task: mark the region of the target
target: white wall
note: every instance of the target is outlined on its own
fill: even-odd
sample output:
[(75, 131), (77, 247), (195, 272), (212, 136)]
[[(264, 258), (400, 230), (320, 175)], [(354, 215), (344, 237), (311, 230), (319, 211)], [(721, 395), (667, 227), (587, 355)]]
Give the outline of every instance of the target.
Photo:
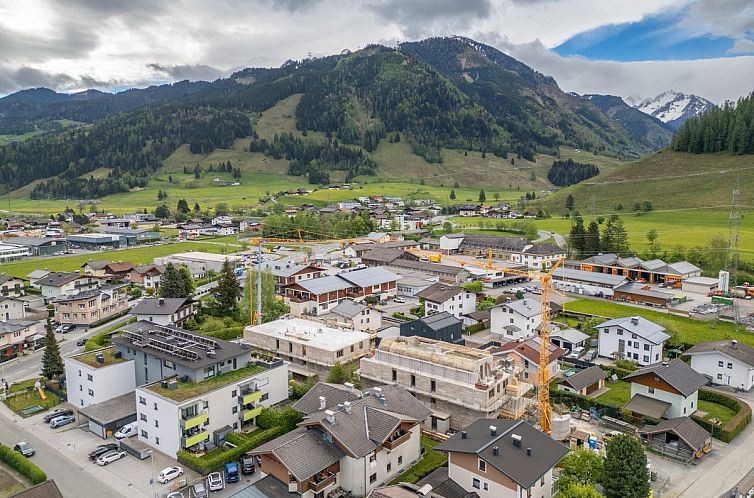
[(463, 314), (474, 312), (476, 309), (476, 299), (475, 294), (463, 290), (451, 298), (443, 302), (432, 302), (427, 300), (425, 303), (425, 316), (445, 311), (457, 318), (460, 319)]
[[(699, 353), (691, 355), (691, 367), (698, 372), (712, 377), (713, 383), (721, 385), (727, 385), (744, 389), (748, 391), (754, 386), (754, 368), (740, 361), (718, 351), (713, 351), (706, 353)], [(728, 369), (728, 364), (732, 367)]]
[[(130, 360), (100, 368), (94, 368), (73, 358), (64, 359), (67, 386), (68, 402), (79, 408), (102, 402), (135, 390), (135, 382), (134, 361)], [(92, 380), (88, 379), (90, 375)]]
[[(491, 308), (491, 332), (500, 335), (503, 340), (517, 340), (536, 336), (538, 333), (537, 329), (541, 323), (541, 313), (528, 318), (514, 311), (513, 312), (505, 305), (495, 307)], [(504, 327), (510, 325), (515, 325), (521, 330), (513, 334), (508, 334)]]
[[(448, 476), (468, 492), (476, 492), (481, 498), (519, 498), (517, 491), (509, 488), (497, 483), (491, 479), (485, 478), (482, 473), (478, 474), (453, 463), (452, 454), (449, 454)], [(474, 488), (473, 484), (474, 477), (480, 480), (480, 488)], [(484, 491), (484, 483), (488, 484), (488, 490)]]
[(669, 419), (684, 416), (691, 416), (698, 408), (698, 390), (686, 398), (682, 395), (668, 392), (655, 388), (653, 393), (650, 393), (650, 388), (646, 386), (632, 382), (631, 385), (631, 398), (636, 394), (641, 394), (648, 397), (671, 403), (671, 406), (665, 414), (665, 418)]
[[(656, 363), (662, 361), (663, 355), (663, 344), (654, 344), (637, 335), (634, 339), (632, 333), (617, 326), (611, 327), (603, 327), (599, 328), (598, 354), (602, 357), (611, 358), (613, 353), (619, 350), (619, 341), (623, 339), (625, 344), (624, 351), (624, 358), (637, 362), (640, 366), (644, 366)], [(638, 343), (638, 348), (633, 346)]]

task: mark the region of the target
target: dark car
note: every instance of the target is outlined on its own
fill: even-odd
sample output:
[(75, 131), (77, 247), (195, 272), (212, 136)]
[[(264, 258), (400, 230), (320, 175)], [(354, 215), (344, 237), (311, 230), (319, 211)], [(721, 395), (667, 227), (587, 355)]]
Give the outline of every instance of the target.
[(43, 419), (44, 423), (49, 423), (55, 418), (60, 416), (69, 415), (73, 415), (73, 411), (68, 409), (55, 409), (44, 416)]
[(115, 443), (110, 443), (108, 444), (100, 445), (95, 448), (89, 453), (88, 457), (90, 461), (95, 462), (98, 457), (110, 451), (118, 450), (119, 445)]
[(63, 326), (63, 327), (61, 331), (62, 334), (66, 334), (74, 330), (75, 329), (75, 325), (74, 325), (71, 324)]
[(254, 473), (256, 468), (255, 462), (253, 457), (249, 455), (245, 455), (241, 457), (240, 462), (241, 472), (246, 475)]
[(78, 340), (76, 344), (80, 347), (81, 346), (85, 346), (87, 339), (83, 338), (82, 338)]
[(29, 443), (25, 441), (21, 441), (14, 446), (14, 450), (17, 451), (27, 458), (33, 456), (35, 453), (35, 448)]

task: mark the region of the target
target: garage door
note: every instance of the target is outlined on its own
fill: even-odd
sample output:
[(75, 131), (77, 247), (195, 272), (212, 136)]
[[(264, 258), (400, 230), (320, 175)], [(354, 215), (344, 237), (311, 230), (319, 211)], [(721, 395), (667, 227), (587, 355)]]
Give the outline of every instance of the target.
[(89, 420), (89, 430), (95, 434), (103, 438), (103, 439), (107, 437), (106, 434), (105, 427), (96, 423), (95, 421)]

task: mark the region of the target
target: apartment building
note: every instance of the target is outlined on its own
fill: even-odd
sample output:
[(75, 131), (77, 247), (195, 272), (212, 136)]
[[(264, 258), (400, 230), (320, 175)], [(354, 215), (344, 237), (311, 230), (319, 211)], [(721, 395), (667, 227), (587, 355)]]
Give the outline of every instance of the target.
[(468, 493), (472, 493), (481, 498), (519, 498), (524, 497), (549, 498), (553, 496), (553, 485), (552, 470), (569, 452), (568, 448), (522, 420), (480, 419), (437, 446), (435, 450), (448, 453), (448, 478)]
[(325, 379), (331, 368), (337, 363), (343, 364), (352, 361), (357, 361), (370, 350), (370, 334), (353, 330), (330, 328), (318, 322), (297, 318), (284, 318), (275, 321), (253, 326), (247, 326), (244, 331), (244, 338), (251, 346), (279, 356), (290, 363), (288, 367), (291, 372), (299, 377)]
[(325, 269), (309, 264), (299, 264), (288, 262), (284, 264), (277, 264), (271, 265), (271, 270), (276, 282), (276, 289), (279, 293), (285, 286), (290, 285), (303, 280), (308, 280), (321, 277), (325, 274)]
[(425, 313), (425, 317), (437, 313), (446, 312), (461, 320), (463, 315), (476, 311), (476, 295), (472, 292), (468, 291), (462, 287), (450, 285), (442, 283), (436, 283), (423, 290), (416, 294), (417, 298), (424, 299)]
[[(357, 397), (339, 404), (320, 395), (321, 409), (311, 413), (300, 423), (297, 429), (254, 449), (252, 453), (261, 459), (261, 471), (267, 474), (266, 489), (274, 489), (274, 496), (299, 495), (303, 498), (317, 498), (327, 496), (329, 492), (339, 487), (355, 496), (368, 496), (375, 489), (397, 477), (421, 457), (421, 425), (431, 412), (401, 386), (389, 385), (358, 392)], [(310, 390), (312, 398), (331, 390), (321, 390), (319, 383)]]
[(19, 297), (23, 295), (25, 286), (24, 282), (20, 279), (6, 274), (0, 273), (0, 297), (5, 297), (9, 296), (14, 297)]
[(69, 324), (81, 326), (88, 326), (95, 324), (124, 313), (129, 309), (128, 303), (127, 284), (119, 284), (85, 291), (70, 295), (64, 295), (57, 297), (53, 300), (55, 311), (55, 319), (62, 324)]
[(665, 328), (651, 321), (639, 316), (623, 317), (609, 320), (600, 324), (596, 327), (599, 332), (598, 355), (607, 358), (623, 358), (634, 361), (642, 367), (662, 361), (664, 343), (671, 337), (665, 332)]
[[(288, 398), (288, 372), (286, 364), (281, 359), (268, 356), (259, 356), (252, 353), (245, 364), (236, 363), (235, 368), (195, 381), (183, 380), (180, 375), (174, 375), (136, 388), (136, 398), (137, 420), (139, 424), (138, 439), (173, 458), (179, 450), (202, 450), (207, 442), (215, 446), (223, 446), (227, 432), (235, 432), (253, 425), (264, 407), (269, 407)], [(200, 366), (197, 370), (201, 377), (205, 369)]]
[(49, 299), (55, 298), (60, 296), (78, 294), (78, 293), (95, 289), (99, 287), (101, 282), (99, 278), (92, 276), (82, 275), (77, 272), (49, 272), (35, 281), (34, 285), (40, 288), (42, 296)]
[(43, 322), (11, 319), (10, 320), (0, 321), (0, 358), (4, 361), (14, 358), (26, 348), (33, 347), (35, 340), (35, 336), (44, 333)]
[[(520, 368), (523, 380), (535, 386), (539, 386), (539, 369), (541, 342), (540, 337), (532, 337), (532, 338), (516, 341), (511, 341), (499, 347), (492, 350), (494, 355), (507, 359)], [(548, 367), (549, 377), (551, 378), (558, 374), (559, 370), (558, 360), (565, 354), (565, 350), (548, 342)]]
[(538, 299), (526, 298), (498, 305), (492, 308), (490, 322), (491, 332), (499, 337), (500, 342), (524, 339), (538, 335), (538, 329), (542, 322), (541, 303)]
[(319, 317), (325, 324), (331, 327), (340, 327), (367, 332), (375, 332), (382, 327), (382, 312), (371, 306), (369, 306), (350, 300), (344, 300), (325, 314)]
[(427, 428), (441, 432), (451, 429), (458, 430), (481, 417), (494, 417), (510, 396), (506, 389), (510, 375), (490, 352), (416, 336), (387, 338), (382, 340), (372, 356), (362, 358), (360, 362), (361, 381), (366, 387), (395, 382), (404, 387), (434, 412), (427, 423)]
[(126, 359), (111, 346), (106, 348), (74, 355), (64, 359), (68, 402), (79, 408), (103, 402), (128, 393), (133, 393), (135, 386), (135, 363), (133, 359)]
[(145, 264), (134, 267), (129, 274), (129, 280), (131, 283), (143, 285), (147, 289), (159, 289), (162, 275), (166, 269), (162, 266), (151, 264)]

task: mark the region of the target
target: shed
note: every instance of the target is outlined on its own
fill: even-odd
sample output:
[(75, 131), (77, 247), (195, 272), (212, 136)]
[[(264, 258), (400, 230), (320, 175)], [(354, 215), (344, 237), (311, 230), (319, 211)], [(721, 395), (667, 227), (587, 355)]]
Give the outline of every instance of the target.
[(682, 291), (703, 294), (707, 294), (716, 291), (719, 285), (719, 279), (715, 278), (696, 276), (694, 277), (687, 278), (682, 281)]
[(614, 289), (614, 297), (616, 300), (632, 302), (661, 307), (667, 307), (671, 302), (675, 298), (673, 294), (652, 290), (650, 286), (643, 284), (630, 282)]
[(561, 390), (587, 396), (603, 388), (605, 380), (607, 376), (605, 372), (600, 367), (595, 365), (580, 371), (566, 378), (563, 382), (558, 385), (558, 389)]
[(688, 417), (679, 417), (662, 421), (656, 425), (646, 426), (639, 430), (639, 434), (649, 446), (665, 455), (685, 461), (689, 461), (695, 458), (700, 458), (711, 449), (711, 435), (702, 427)]
[(88, 420), (89, 430), (103, 438), (107, 438), (121, 427), (137, 419), (136, 401), (135, 392), (132, 391), (100, 403), (93, 404), (80, 409), (79, 414)]

